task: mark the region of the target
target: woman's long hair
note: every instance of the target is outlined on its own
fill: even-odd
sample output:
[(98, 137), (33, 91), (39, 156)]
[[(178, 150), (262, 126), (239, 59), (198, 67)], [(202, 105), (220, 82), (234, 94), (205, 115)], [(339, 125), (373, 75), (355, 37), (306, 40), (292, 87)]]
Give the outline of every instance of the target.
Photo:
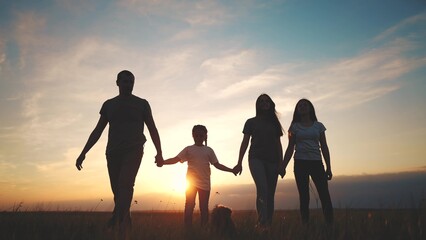
[(297, 110), (298, 105), (303, 101), (304, 101), (307, 103), (308, 103), (310, 110), (309, 108), (309, 112), (310, 120), (314, 122), (317, 121), (318, 121), (316, 116), (315, 109), (311, 101), (307, 100), (309, 99), (301, 98), (297, 103), (294, 110), (293, 118), (291, 123), (293, 124), (294, 123), (299, 122), (301, 121), (301, 117)]
[[(257, 98), (256, 103), (256, 117), (261, 116), (265, 116), (273, 122), (277, 129), (281, 136), (283, 133), (283, 129), (281, 124), (278, 118), (278, 113), (277, 113), (275, 108), (275, 104), (269, 95), (268, 95), (264, 93)], [(261, 96), (262, 98), (263, 96), (267, 97), (267, 98), (270, 103), (270, 108), (266, 111), (261, 110), (259, 106)]]

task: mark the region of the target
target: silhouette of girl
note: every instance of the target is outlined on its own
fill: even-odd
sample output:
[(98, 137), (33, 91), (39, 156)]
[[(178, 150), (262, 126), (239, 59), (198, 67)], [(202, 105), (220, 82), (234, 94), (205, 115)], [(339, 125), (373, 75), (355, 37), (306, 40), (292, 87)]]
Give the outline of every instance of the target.
[(261, 94), (256, 101), (256, 116), (247, 120), (244, 126), (243, 133), (244, 134), (240, 149), (238, 163), (234, 168), (240, 175), (242, 171), (242, 164), (243, 158), (248, 146), (251, 137), (251, 141), (248, 158), (250, 171), (255, 183), (257, 192), (256, 205), (258, 216), (258, 222), (257, 226), (261, 231), (270, 229), (274, 210), (274, 199), (278, 176), (278, 170), (279, 164), (283, 155), (280, 137), (283, 135), (282, 128), (277, 116), (275, 108), (275, 104), (267, 94)]
[(185, 147), (177, 156), (157, 163), (157, 166), (161, 167), (163, 165), (174, 164), (178, 162), (188, 162), (187, 177), (186, 175), (189, 185), (186, 191), (186, 199), (184, 213), (184, 219), (185, 227), (190, 228), (192, 225), (192, 217), (195, 205), (195, 199), (198, 192), (201, 218), (201, 225), (204, 226), (207, 224), (209, 214), (208, 205), (211, 187), (210, 180), (210, 164), (214, 165), (217, 169), (228, 172), (232, 172), (236, 175), (233, 170), (219, 163), (219, 162), (212, 148), (207, 146), (207, 130), (205, 126), (201, 125), (195, 125), (192, 130), (192, 135), (195, 143), (193, 145)]
[[(295, 150), (294, 161), (294, 173), (299, 194), (300, 206), (300, 211), (303, 223), (308, 223), (309, 219), (309, 177), (311, 177), (317, 189), (323, 210), (325, 220), (329, 223), (333, 223), (333, 209), (328, 187), (328, 180), (332, 180), (332, 175), (329, 150), (327, 145), (325, 133), (326, 129), (322, 123), (318, 122), (313, 104), (308, 99), (300, 99), (295, 108), (291, 125), (288, 131), (289, 141), (280, 170), (280, 175), (285, 176), (285, 170)], [(321, 152), (326, 164), (326, 169), (325, 171), (322, 161)]]

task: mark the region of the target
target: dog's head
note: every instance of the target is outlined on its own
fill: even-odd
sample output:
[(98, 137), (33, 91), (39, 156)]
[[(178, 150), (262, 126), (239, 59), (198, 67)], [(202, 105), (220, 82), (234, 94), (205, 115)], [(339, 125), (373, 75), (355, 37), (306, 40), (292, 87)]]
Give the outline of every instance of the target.
[(234, 236), (236, 233), (236, 231), (234, 223), (231, 218), (232, 210), (229, 208), (225, 206), (221, 205), (216, 205), (214, 209), (212, 210), (211, 219), (211, 228), (215, 233), (220, 235), (223, 236)]
[(215, 219), (227, 219), (231, 217), (232, 211), (231, 209), (223, 205), (216, 205), (214, 209), (212, 211), (212, 218)]

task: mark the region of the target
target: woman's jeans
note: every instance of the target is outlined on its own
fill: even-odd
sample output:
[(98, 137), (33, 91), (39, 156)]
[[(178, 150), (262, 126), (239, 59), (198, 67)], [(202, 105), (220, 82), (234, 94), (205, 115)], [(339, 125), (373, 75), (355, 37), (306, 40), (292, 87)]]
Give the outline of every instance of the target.
[(112, 226), (119, 222), (120, 228), (129, 226), (131, 224), (130, 213), (130, 207), (133, 196), (135, 179), (140, 166), (143, 154), (143, 148), (136, 148), (126, 151), (107, 155), (107, 163), (111, 186), (114, 197), (114, 202), (115, 204), (112, 218), (110, 223)]
[(300, 211), (303, 223), (308, 223), (309, 219), (309, 203), (310, 199), (309, 192), (309, 176), (311, 177), (316, 187), (321, 203), (325, 220), (329, 223), (333, 223), (333, 209), (328, 187), (328, 182), (327, 178), (322, 161), (316, 160), (302, 160), (296, 159), (294, 162), (294, 172), (299, 195), (300, 207)]
[(258, 216), (258, 221), (261, 226), (270, 226), (272, 223), (272, 219), (274, 211), (274, 200), (275, 192), (277, 184), (278, 176), (278, 163), (263, 161), (252, 157), (249, 161), (249, 165), (250, 171), (256, 186), (257, 195), (256, 200), (256, 205)]
[(195, 206), (195, 201), (197, 193), (198, 191), (199, 199), (199, 204), (201, 219), (201, 225), (204, 226), (208, 223), (209, 213), (208, 204), (209, 202), (210, 190), (205, 190), (197, 188), (195, 186), (189, 185), (186, 191), (186, 199), (184, 213), (184, 219), (185, 227), (190, 228), (192, 225), (192, 219), (193, 213)]

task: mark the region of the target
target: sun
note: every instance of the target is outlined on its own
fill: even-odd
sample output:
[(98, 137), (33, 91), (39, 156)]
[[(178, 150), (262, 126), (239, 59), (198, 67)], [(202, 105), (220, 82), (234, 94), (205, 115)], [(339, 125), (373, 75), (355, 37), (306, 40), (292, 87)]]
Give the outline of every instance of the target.
[(182, 180), (176, 181), (173, 184), (173, 190), (177, 192), (178, 193), (184, 193), (189, 185), (189, 183), (187, 179)]

